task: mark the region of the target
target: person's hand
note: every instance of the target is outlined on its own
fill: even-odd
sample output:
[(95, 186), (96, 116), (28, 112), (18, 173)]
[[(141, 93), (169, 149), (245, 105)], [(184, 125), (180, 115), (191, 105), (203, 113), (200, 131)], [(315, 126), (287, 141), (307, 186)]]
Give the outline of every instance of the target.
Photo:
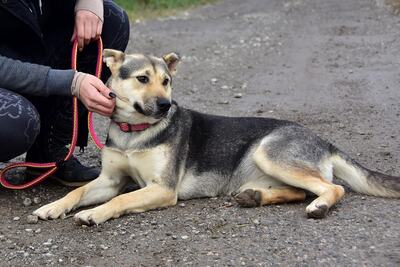
[(111, 98), (109, 95), (111, 91), (109, 88), (107, 88), (101, 80), (94, 76), (89, 74), (85, 74), (80, 84), (79, 93), (78, 97), (86, 107), (89, 111), (94, 112), (100, 114), (104, 116), (110, 117), (114, 109), (115, 105), (115, 99)]
[(102, 31), (103, 23), (101, 19), (98, 16), (91, 12), (86, 10), (78, 10), (75, 14), (75, 22), (74, 31), (71, 40), (72, 41), (77, 38), (78, 42), (78, 48), (80, 52), (85, 45), (89, 44), (91, 40), (98, 39), (100, 36)]

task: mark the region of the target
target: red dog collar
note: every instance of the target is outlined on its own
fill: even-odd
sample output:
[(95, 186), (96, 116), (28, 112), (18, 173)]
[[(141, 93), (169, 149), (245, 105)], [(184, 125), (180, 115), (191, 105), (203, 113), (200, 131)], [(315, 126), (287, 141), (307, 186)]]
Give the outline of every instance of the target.
[(129, 132), (142, 131), (150, 127), (152, 125), (148, 123), (134, 124), (122, 123), (116, 122), (116, 123), (120, 128), (121, 131), (125, 132)]

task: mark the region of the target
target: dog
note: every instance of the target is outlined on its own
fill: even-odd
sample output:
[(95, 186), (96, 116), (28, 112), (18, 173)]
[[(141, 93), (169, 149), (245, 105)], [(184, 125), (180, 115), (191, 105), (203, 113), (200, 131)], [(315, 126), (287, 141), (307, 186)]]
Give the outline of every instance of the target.
[[(116, 96), (116, 107), (112, 115), (106, 144), (102, 151), (102, 169), (98, 178), (83, 186), (72, 191), (64, 197), (32, 212), (41, 219), (56, 219), (79, 207), (104, 203), (94, 208), (77, 212), (74, 217), (77, 223), (87, 225), (100, 224), (112, 218), (117, 218), (124, 214), (144, 212), (149, 210), (174, 206), (178, 200), (233, 195), (239, 206), (250, 207), (304, 200), (308, 191), (318, 196), (306, 208), (307, 217), (322, 218), (326, 216), (330, 208), (344, 196), (344, 187), (331, 182), (334, 176), (343, 180), (355, 191), (374, 196), (400, 198), (400, 178), (368, 170), (328, 142), (321, 139), (311, 131), (294, 122), (267, 118), (228, 117), (205, 114), (181, 107), (171, 98), (172, 88), (172, 77), (180, 60), (178, 54), (170, 53), (161, 58), (139, 54), (125, 54), (117, 50), (104, 49), (104, 61), (112, 73), (109, 84)], [(132, 178), (140, 186), (140, 190), (118, 195)]]

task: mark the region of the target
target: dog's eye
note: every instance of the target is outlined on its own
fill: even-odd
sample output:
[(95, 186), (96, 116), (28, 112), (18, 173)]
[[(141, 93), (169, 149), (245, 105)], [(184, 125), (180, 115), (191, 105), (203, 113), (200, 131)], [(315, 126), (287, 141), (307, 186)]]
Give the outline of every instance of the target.
[(167, 86), (169, 82), (169, 79), (167, 78), (165, 78), (162, 84), (163, 86)]
[(145, 84), (149, 82), (149, 78), (146, 76), (138, 76), (136, 77), (139, 82)]

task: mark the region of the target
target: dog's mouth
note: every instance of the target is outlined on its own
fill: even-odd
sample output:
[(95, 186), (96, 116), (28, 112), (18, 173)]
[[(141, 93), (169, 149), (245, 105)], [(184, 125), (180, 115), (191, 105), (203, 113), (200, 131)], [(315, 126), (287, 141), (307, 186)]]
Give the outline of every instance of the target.
[(149, 104), (145, 104), (144, 107), (140, 104), (137, 102), (135, 102), (133, 106), (136, 111), (141, 114), (147, 117), (150, 117), (158, 120), (163, 118), (166, 117), (170, 109), (170, 104), (167, 108), (158, 106), (160, 105)]
[(143, 115), (147, 116), (149, 115), (146, 115), (143, 109), (140, 105), (139, 103), (135, 102), (133, 106), (135, 110), (139, 113)]

